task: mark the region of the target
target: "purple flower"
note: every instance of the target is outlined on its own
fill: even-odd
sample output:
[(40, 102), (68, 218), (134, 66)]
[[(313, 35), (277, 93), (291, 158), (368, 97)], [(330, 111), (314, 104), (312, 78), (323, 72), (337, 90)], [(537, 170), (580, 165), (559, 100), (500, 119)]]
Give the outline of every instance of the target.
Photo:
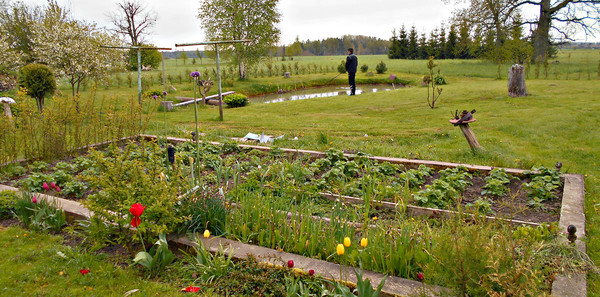
[(153, 95), (152, 98), (156, 100), (158, 97), (157, 95)]
[(195, 78), (200, 77), (200, 72), (196, 71), (190, 73), (191, 77)]
[(165, 91), (164, 90), (162, 94), (164, 95), (162, 96), (167, 96), (168, 93)]
[(395, 81), (396, 77), (396, 75), (395, 74), (391, 74), (389, 78), (391, 81)]

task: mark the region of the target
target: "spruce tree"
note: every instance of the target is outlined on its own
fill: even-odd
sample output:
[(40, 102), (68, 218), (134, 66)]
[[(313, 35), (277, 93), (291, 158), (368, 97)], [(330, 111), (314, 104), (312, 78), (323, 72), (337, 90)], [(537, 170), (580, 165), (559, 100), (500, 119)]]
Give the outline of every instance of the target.
[(415, 26), (413, 25), (409, 34), (408, 56), (407, 58), (412, 59), (416, 59), (420, 57), (419, 52), (418, 37), (418, 33)]
[(445, 50), (446, 44), (446, 37), (445, 26), (446, 25), (442, 24), (438, 38), (438, 47), (437, 51), (439, 56), (439, 59), (445, 59), (447, 58), (445, 54), (446, 54)]
[(408, 58), (409, 48), (409, 42), (407, 32), (404, 25), (402, 25), (402, 26), (399, 33), (399, 55), (401, 59), (405, 59)]
[(452, 59), (456, 58), (455, 53), (456, 52), (457, 40), (458, 39), (456, 30), (454, 25), (450, 25), (450, 29), (445, 47), (445, 58), (448, 59)]

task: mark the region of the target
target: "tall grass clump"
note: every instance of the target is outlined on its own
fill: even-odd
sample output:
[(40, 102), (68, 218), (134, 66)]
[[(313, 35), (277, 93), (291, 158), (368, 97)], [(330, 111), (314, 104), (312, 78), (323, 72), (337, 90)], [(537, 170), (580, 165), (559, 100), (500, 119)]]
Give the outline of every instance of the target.
[(93, 91), (88, 97), (84, 98), (77, 96), (73, 98), (57, 96), (51, 99), (42, 112), (38, 110), (35, 101), (21, 93), (17, 95), (15, 107), (16, 111), (14, 118), (0, 117), (0, 164), (14, 161), (20, 158), (32, 159), (50, 159), (63, 157), (73, 152), (78, 148), (100, 142), (119, 139), (124, 137), (141, 134), (146, 129), (151, 114), (143, 110), (133, 97), (126, 103), (121, 103), (117, 100), (97, 99)]

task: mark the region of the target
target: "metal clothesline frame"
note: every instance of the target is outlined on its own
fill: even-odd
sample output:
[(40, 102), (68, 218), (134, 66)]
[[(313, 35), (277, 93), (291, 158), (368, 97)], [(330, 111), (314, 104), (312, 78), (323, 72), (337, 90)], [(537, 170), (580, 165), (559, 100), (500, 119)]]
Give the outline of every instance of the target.
[[(106, 46), (102, 45), (101, 47), (103, 48), (120, 49), (129, 50), (133, 49), (137, 49), (137, 53), (138, 75), (138, 101), (141, 107), (142, 103), (142, 95), (141, 72), (141, 50), (172, 50), (172, 48), (150, 47), (132, 46), (128, 47), (112, 46)], [(161, 52), (162, 69), (163, 77), (163, 91), (166, 91), (166, 80), (165, 76), (164, 57)]]

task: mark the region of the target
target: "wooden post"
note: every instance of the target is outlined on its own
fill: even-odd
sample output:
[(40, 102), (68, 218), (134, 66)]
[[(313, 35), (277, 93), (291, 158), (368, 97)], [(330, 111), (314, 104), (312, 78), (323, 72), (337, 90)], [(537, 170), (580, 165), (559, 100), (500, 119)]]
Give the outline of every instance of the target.
[(480, 148), (481, 147), (472, 130), (469, 125), (470, 124), (460, 124), (459, 126), (462, 132), (470, 146), (472, 150), (476, 150)]
[[(469, 125), (469, 123), (475, 122), (476, 120), (477, 119), (473, 119), (465, 121), (464, 121), (459, 124), (458, 125), (470, 146), (473, 152), (481, 148), (480, 144), (479, 143)], [(449, 122), (454, 125), (458, 122), (459, 122), (459, 119), (453, 119)]]

